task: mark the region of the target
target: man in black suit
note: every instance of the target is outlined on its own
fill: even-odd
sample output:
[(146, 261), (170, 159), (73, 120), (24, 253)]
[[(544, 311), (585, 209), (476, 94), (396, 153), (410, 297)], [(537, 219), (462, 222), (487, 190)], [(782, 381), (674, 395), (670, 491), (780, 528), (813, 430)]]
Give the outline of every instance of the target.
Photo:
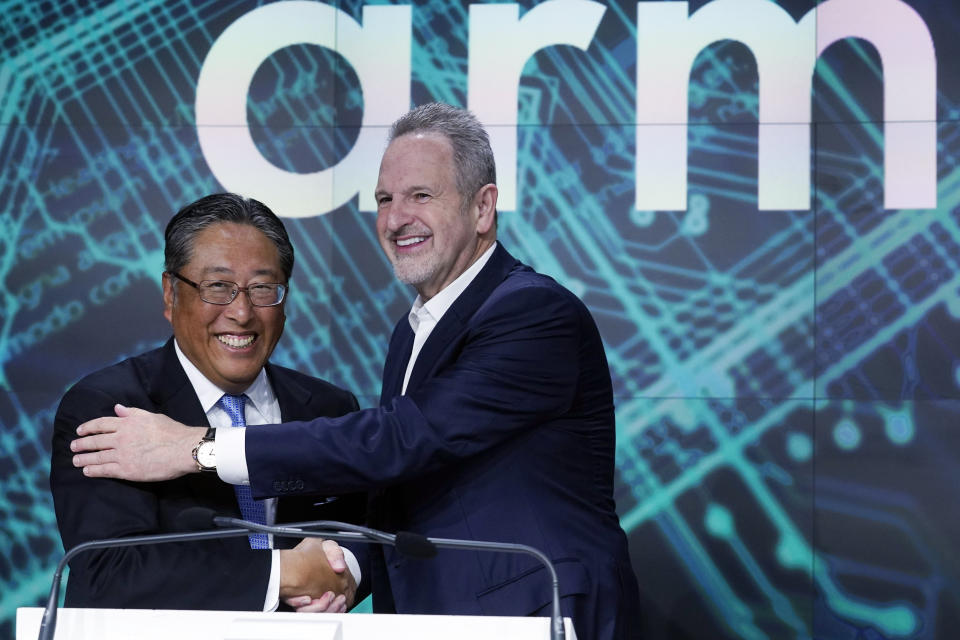
[[(361, 522), (366, 501), (362, 494), (335, 497), (313, 496), (256, 502), (208, 472), (145, 484), (87, 477), (72, 464), (70, 446), (79, 424), (96, 417), (114, 414), (116, 404), (147, 408), (187, 423), (220, 428), (340, 415), (358, 409), (353, 395), (326, 382), (266, 362), (283, 332), (285, 296), (294, 261), (293, 249), (281, 221), (263, 204), (231, 194), (214, 194), (184, 207), (166, 226), (165, 271), (162, 278), (165, 317), (171, 322), (174, 335), (164, 346), (86, 376), (65, 394), (55, 418), (50, 482), (64, 548), (94, 539), (175, 531), (177, 515), (189, 507), (204, 506), (223, 514), (271, 523), (322, 519)], [(272, 610), (280, 604), (341, 612), (351, 602), (359, 570), (350, 553), (350, 571), (338, 546), (330, 540), (306, 539), (290, 549), (272, 550), (266, 535), (85, 552), (73, 560), (66, 595), (67, 606), (133, 608)]]

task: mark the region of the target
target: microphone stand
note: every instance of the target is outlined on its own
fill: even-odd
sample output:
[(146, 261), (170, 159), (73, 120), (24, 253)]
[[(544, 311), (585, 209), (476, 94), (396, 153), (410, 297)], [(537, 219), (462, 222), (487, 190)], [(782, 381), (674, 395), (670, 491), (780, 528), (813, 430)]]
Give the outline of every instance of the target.
[[(295, 523), (305, 529), (269, 527), (237, 519), (227, 519), (234, 520), (239, 524), (239, 528), (224, 528), (213, 530), (196, 532), (150, 535), (94, 540), (79, 544), (67, 551), (57, 565), (39, 629), (38, 640), (52, 640), (55, 632), (60, 591), (63, 571), (69, 561), (82, 552), (98, 549), (177, 542), (183, 542), (246, 536), (253, 530), (282, 537), (294, 537), (298, 538), (313, 537), (350, 541), (364, 541), (369, 538), (358, 532), (312, 531), (305, 528), (310, 525), (317, 524), (324, 527), (333, 524), (351, 528), (355, 526), (342, 523), (319, 522), (315, 523)], [(263, 526), (263, 530), (255, 528)]]
[(236, 528), (192, 533), (162, 534), (110, 539), (94, 540), (79, 544), (67, 551), (57, 565), (39, 630), (38, 640), (52, 640), (55, 631), (58, 603), (63, 571), (69, 561), (78, 554), (85, 551), (103, 548), (113, 548), (146, 544), (154, 544), (245, 536), (249, 534), (248, 530), (244, 528)]
[(221, 528), (214, 530), (185, 533), (151, 535), (89, 541), (71, 548), (58, 563), (39, 631), (38, 640), (52, 640), (55, 632), (58, 602), (63, 570), (70, 559), (82, 552), (95, 549), (245, 536), (252, 532), (270, 534), (275, 536), (300, 538), (313, 537), (345, 541), (363, 542), (394, 546), (399, 552), (413, 557), (426, 558), (435, 556), (438, 547), (466, 550), (479, 550), (526, 554), (536, 557), (547, 569), (552, 582), (551, 640), (565, 640), (566, 636), (560, 609), (558, 579), (555, 569), (547, 556), (533, 547), (520, 544), (437, 538), (432, 538), (409, 532), (391, 534), (357, 525), (334, 521), (317, 521), (294, 523), (284, 526), (269, 526), (229, 517), (216, 516), (213, 511), (200, 507), (193, 507), (184, 512), (195, 519), (199, 516), (201, 526), (212, 524)]
[[(457, 549), (481, 549), (490, 551), (494, 545), (498, 551), (531, 555), (539, 559), (550, 575), (552, 592), (551, 635), (551, 640), (565, 640), (566, 636), (563, 620), (560, 609), (559, 582), (555, 568), (549, 558), (539, 550), (531, 546), (512, 543), (493, 543), (478, 541), (441, 538), (425, 537), (426, 541), (438, 547)], [(401, 532), (397, 536), (408, 535), (420, 535)]]

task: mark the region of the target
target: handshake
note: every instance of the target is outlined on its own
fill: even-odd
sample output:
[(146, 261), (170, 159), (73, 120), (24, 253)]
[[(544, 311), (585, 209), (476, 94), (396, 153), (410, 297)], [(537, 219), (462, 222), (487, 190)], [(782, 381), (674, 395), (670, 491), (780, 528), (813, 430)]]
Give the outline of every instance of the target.
[(343, 613), (354, 604), (357, 585), (353, 575), (347, 566), (343, 549), (333, 540), (317, 538), (306, 538), (292, 549), (280, 550), (280, 599), (298, 612), (316, 612)]
[[(343, 613), (353, 606), (358, 585), (354, 574), (348, 566), (344, 550), (335, 540), (321, 537), (325, 535), (334, 537), (357, 535), (340, 531), (321, 534), (306, 527), (289, 528), (283, 525), (272, 527), (234, 518), (219, 516), (211, 509), (204, 507), (191, 507), (178, 514), (176, 526), (187, 536), (203, 535), (213, 528), (233, 528), (230, 533), (235, 533), (245, 529), (251, 532), (268, 533), (285, 537), (304, 537), (293, 549), (279, 549), (279, 599), (298, 612), (312, 612)], [(324, 520), (324, 524), (336, 525), (345, 529), (364, 529), (354, 525)], [(318, 522), (301, 524), (322, 524)]]
[[(314, 612), (343, 613), (355, 603), (358, 575), (348, 565), (344, 549), (333, 538), (341, 539), (345, 536), (362, 538), (364, 534), (388, 536), (359, 526), (335, 521), (318, 521), (293, 525), (268, 526), (230, 517), (219, 516), (211, 509), (204, 507), (191, 507), (178, 514), (176, 527), (189, 537), (207, 534), (211, 528), (232, 528), (223, 534), (233, 535), (243, 531), (274, 534), (274, 536), (299, 538), (305, 536), (293, 549), (279, 549), (279, 599), (298, 612)], [(319, 532), (314, 528), (319, 525), (334, 526), (337, 530)], [(357, 565), (351, 551), (345, 551)]]

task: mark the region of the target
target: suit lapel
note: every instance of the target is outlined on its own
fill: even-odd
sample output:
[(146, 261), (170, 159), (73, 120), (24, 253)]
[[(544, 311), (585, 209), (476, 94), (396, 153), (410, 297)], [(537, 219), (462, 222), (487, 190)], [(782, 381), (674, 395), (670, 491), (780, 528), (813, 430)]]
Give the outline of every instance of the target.
[(380, 404), (385, 405), (394, 397), (400, 395), (404, 376), (411, 352), (414, 339), (414, 334), (405, 315), (398, 323), (391, 338), (384, 367)]
[[(520, 264), (498, 243), (492, 256), (473, 280), (445, 313), (424, 344), (417, 358), (407, 389), (414, 389), (430, 375), (441, 356), (452, 342), (462, 333), (470, 319), (515, 266)], [(408, 358), (403, 361), (404, 368), (400, 375), (401, 384)]]
[(272, 365), (268, 362), (265, 366), (270, 383), (278, 402), (281, 414), (281, 421), (285, 422), (311, 419), (317, 417), (309, 411), (312, 395), (309, 391), (301, 386), (281, 369)]
[(174, 348), (172, 337), (163, 348), (163, 356), (160, 363), (161, 370), (159, 374), (151, 377), (153, 384), (150, 394), (157, 411), (185, 424), (193, 426), (209, 426), (207, 418), (192, 386), (177, 357)]
[[(171, 337), (163, 349), (159, 372), (152, 372), (148, 379), (152, 380), (153, 386), (150, 392), (151, 399), (154, 403), (157, 411), (187, 425), (208, 427), (209, 423), (198, 398), (177, 357)], [(203, 504), (223, 514), (239, 516), (240, 514), (234, 490), (232, 486), (220, 481), (216, 474), (201, 473), (187, 475), (183, 480), (199, 504)]]

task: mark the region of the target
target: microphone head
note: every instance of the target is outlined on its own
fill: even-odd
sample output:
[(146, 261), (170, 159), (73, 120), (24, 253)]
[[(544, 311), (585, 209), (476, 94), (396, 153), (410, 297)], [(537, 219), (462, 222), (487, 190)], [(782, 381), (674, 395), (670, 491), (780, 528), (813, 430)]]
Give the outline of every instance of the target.
[(420, 534), (410, 532), (400, 531), (395, 535), (395, 547), (401, 554), (417, 558), (431, 558), (437, 555), (437, 547), (426, 537)]
[(218, 514), (213, 510), (205, 507), (195, 506), (186, 509), (178, 514), (174, 521), (175, 529), (182, 532), (201, 531), (215, 528), (214, 518)]

